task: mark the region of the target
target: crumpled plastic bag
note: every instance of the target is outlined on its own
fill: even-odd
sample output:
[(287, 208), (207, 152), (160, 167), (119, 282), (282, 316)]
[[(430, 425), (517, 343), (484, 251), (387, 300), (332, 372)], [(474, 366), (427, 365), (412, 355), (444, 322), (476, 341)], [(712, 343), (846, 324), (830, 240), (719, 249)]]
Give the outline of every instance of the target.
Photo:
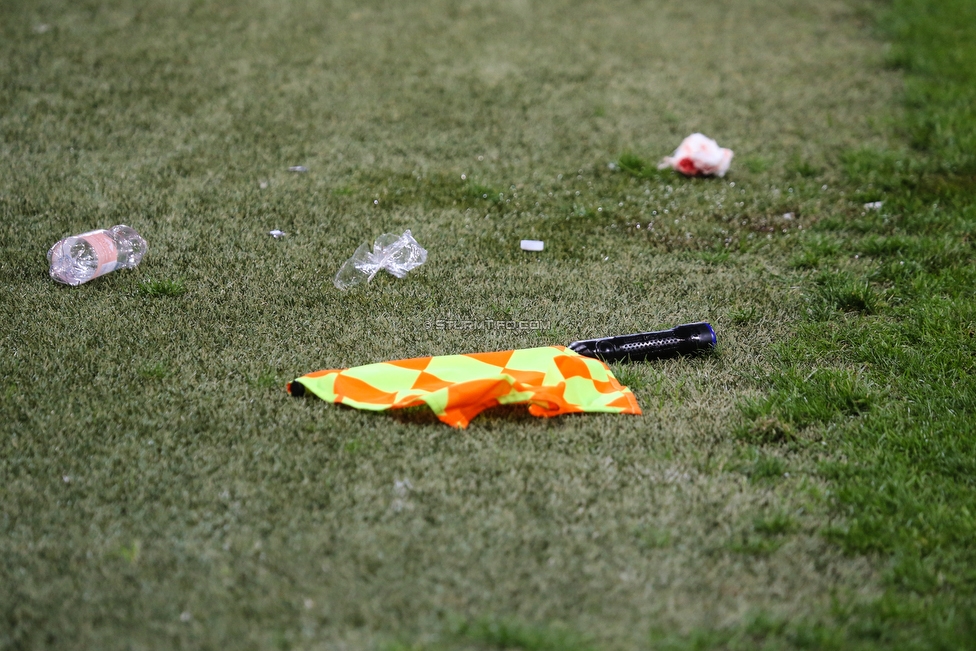
[(348, 260), (340, 268), (334, 280), (334, 285), (341, 290), (346, 290), (364, 281), (369, 282), (382, 268), (398, 278), (404, 278), (409, 271), (423, 264), (427, 258), (427, 251), (418, 244), (408, 228), (401, 236), (389, 233), (379, 236), (375, 241), (371, 252), (368, 243), (362, 244)]
[(670, 167), (687, 176), (708, 175), (723, 177), (728, 170), (734, 154), (732, 150), (719, 147), (717, 142), (700, 133), (694, 133), (683, 140), (672, 156), (663, 158), (659, 164), (657, 169), (665, 169)]

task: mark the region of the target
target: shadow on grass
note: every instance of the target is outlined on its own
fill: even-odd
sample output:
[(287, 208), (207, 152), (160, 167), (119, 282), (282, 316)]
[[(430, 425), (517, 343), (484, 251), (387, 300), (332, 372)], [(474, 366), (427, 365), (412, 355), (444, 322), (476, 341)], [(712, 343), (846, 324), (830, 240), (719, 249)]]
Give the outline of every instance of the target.
[[(540, 420), (529, 413), (526, 405), (500, 405), (484, 410), (472, 419), (471, 424), (493, 425), (508, 423), (515, 423), (524, 424)], [(437, 425), (441, 427), (445, 426), (431, 409), (425, 405), (392, 410), (388, 412), (390, 418), (402, 424), (421, 425)]]
[(474, 618), (457, 618), (446, 626), (441, 640), (425, 644), (399, 641), (383, 646), (384, 651), (444, 651), (458, 649), (486, 650), (553, 651), (595, 651), (596, 647), (577, 632), (562, 624), (529, 624), (510, 617), (483, 616)]

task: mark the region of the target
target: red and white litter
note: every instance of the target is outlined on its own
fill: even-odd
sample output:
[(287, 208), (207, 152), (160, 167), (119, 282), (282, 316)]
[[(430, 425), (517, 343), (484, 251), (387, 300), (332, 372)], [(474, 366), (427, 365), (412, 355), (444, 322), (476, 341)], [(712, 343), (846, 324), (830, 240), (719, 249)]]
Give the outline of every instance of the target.
[(720, 147), (716, 141), (700, 133), (694, 133), (683, 140), (672, 156), (663, 158), (659, 164), (657, 169), (665, 169), (670, 167), (687, 176), (713, 176), (724, 177), (729, 167), (734, 154), (732, 150)]

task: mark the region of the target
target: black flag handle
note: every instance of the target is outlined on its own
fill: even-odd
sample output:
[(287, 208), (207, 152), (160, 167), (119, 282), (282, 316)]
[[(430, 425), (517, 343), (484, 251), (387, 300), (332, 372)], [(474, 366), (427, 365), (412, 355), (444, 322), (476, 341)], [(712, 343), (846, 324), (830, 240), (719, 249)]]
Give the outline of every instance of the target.
[(621, 361), (642, 361), (672, 357), (680, 355), (691, 355), (709, 351), (716, 346), (717, 340), (713, 328), (705, 322), (680, 325), (669, 330), (641, 333), (572, 342), (568, 347), (578, 354), (599, 359), (606, 362)]

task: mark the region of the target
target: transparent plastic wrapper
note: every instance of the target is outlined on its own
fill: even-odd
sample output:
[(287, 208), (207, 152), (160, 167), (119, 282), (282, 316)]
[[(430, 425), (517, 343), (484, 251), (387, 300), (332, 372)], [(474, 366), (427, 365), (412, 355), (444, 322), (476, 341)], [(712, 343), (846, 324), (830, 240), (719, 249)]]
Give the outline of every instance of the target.
[(117, 225), (108, 230), (100, 229), (65, 238), (54, 244), (47, 253), (47, 258), (50, 264), (50, 276), (56, 281), (73, 286), (79, 285), (118, 269), (134, 268), (140, 263), (148, 248), (145, 240), (131, 227), (124, 225)]
[(362, 244), (348, 260), (340, 268), (334, 280), (335, 286), (342, 291), (364, 282), (369, 282), (380, 270), (384, 269), (398, 278), (404, 278), (409, 271), (425, 263), (428, 253), (413, 237), (409, 229), (399, 236), (389, 233), (379, 236), (375, 241), (371, 252), (368, 243)]
[(720, 147), (717, 142), (700, 133), (694, 133), (683, 140), (672, 156), (663, 158), (659, 164), (658, 169), (672, 168), (687, 176), (694, 176), (699, 175), (724, 177), (729, 167), (734, 154), (732, 150)]

